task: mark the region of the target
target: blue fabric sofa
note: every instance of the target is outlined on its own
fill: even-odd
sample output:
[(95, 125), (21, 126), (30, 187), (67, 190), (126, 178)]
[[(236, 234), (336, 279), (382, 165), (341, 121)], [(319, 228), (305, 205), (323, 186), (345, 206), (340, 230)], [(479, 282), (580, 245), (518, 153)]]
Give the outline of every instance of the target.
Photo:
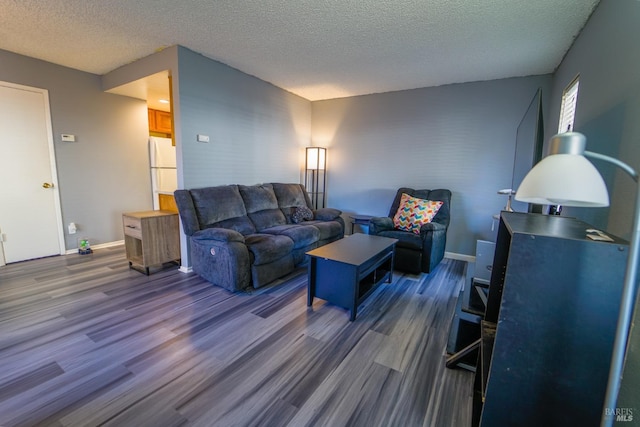
[[(195, 272), (213, 284), (235, 291), (261, 287), (293, 271), (295, 267), (306, 261), (305, 252), (344, 237), (345, 225), (339, 210), (327, 208), (312, 211), (309, 196), (301, 184), (269, 183), (254, 186), (232, 185), (183, 190), (176, 190), (174, 194), (185, 234), (189, 236), (192, 266)], [(298, 213), (314, 214), (312, 219), (300, 221)]]

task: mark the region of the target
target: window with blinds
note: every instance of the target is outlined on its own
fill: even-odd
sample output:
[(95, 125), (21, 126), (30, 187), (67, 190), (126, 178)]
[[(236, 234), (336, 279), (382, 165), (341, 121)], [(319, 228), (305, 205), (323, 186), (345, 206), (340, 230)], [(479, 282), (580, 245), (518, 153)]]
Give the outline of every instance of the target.
[(561, 108), (559, 122), (558, 133), (561, 133), (573, 130), (579, 83), (579, 75), (574, 78), (574, 79), (565, 89), (563, 92)]

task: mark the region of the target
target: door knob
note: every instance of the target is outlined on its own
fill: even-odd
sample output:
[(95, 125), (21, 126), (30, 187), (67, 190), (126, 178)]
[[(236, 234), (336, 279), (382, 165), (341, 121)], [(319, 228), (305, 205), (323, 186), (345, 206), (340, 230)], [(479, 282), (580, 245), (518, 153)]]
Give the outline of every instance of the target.
[(45, 188), (53, 188), (54, 186), (54, 184), (52, 183), (48, 183), (46, 182), (42, 184), (42, 187)]

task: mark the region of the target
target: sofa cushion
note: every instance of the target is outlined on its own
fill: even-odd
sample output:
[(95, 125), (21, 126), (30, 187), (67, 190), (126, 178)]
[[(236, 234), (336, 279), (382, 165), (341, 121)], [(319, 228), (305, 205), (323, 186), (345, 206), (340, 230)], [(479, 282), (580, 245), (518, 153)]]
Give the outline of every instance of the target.
[(340, 210), (332, 208), (320, 208), (315, 211), (315, 218), (319, 220), (330, 221), (339, 218), (342, 213)]
[(241, 217), (231, 218), (212, 224), (206, 228), (224, 228), (234, 230), (244, 235), (252, 234), (257, 231), (254, 225), (246, 215)]
[(310, 207), (310, 201), (301, 184), (293, 184), (273, 183), (272, 186), (278, 202), (278, 206), (281, 208), (288, 208), (302, 206)]
[(393, 219), (394, 226), (401, 230), (408, 231), (419, 234), (421, 225), (431, 222), (444, 202), (440, 201), (434, 201), (417, 198), (404, 193), (401, 198), (399, 207)]
[(291, 239), (283, 235), (265, 234), (257, 233), (245, 237), (245, 242), (252, 256), (253, 260), (252, 264), (259, 265), (269, 263), (277, 260), (287, 255), (289, 255), (292, 250), (294, 245)]
[(319, 230), (319, 240), (323, 240), (330, 239), (336, 237), (341, 236), (343, 230), (341, 224), (337, 221), (310, 221), (303, 223), (306, 225), (311, 225)]
[(210, 187), (190, 190), (195, 210), (201, 229), (217, 226), (225, 228), (231, 228), (239, 232), (244, 235), (254, 233), (256, 229), (251, 222), (246, 219), (247, 214), (243, 200), (241, 196), (237, 185)]
[(279, 206), (271, 184), (264, 184), (260, 185), (248, 186), (240, 185), (238, 186), (240, 194), (244, 202), (247, 213), (252, 213), (269, 209), (277, 209)]
[(289, 224), (269, 228), (262, 231), (264, 233), (286, 236), (293, 241), (293, 248), (296, 249), (307, 246), (318, 241), (320, 237), (320, 232), (318, 228), (314, 226), (304, 224)]
[(273, 188), (271, 184), (263, 184), (252, 186), (239, 186), (240, 193), (243, 199), (248, 216), (258, 231), (275, 226), (287, 223), (287, 219), (279, 208), (278, 203)]
[(263, 230), (279, 225), (283, 225), (287, 223), (286, 219), (283, 213), (278, 209), (270, 209), (249, 214), (249, 218), (250, 218), (255, 227), (258, 232), (264, 232)]

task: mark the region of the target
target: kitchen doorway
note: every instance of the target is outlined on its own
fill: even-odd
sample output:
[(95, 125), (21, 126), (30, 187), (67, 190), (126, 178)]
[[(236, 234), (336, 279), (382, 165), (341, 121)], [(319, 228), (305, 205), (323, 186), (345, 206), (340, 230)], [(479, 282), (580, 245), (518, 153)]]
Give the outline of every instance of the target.
[(151, 179), (152, 185), (150, 189), (152, 193), (154, 210), (162, 210), (177, 211), (173, 193), (177, 186), (177, 175), (175, 137), (173, 114), (172, 91), (172, 79), (168, 69), (110, 89), (107, 92), (139, 99), (146, 101), (148, 110), (149, 142), (149, 156)]

